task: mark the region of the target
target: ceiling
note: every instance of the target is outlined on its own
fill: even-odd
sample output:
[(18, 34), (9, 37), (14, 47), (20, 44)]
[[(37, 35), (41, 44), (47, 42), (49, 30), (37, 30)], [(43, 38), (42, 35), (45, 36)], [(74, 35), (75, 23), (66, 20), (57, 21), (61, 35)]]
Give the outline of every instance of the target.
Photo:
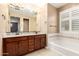
[[(18, 5), (18, 6), (26, 8), (31, 11), (35, 11), (36, 12), (39, 8), (40, 7), (44, 4), (41, 4), (41, 6), (38, 5), (40, 4), (28, 3), (13, 3), (13, 5)], [(58, 8), (68, 3), (49, 3), (52, 5), (57, 8)]]
[(49, 3), (52, 5), (57, 8), (59, 8), (68, 3)]

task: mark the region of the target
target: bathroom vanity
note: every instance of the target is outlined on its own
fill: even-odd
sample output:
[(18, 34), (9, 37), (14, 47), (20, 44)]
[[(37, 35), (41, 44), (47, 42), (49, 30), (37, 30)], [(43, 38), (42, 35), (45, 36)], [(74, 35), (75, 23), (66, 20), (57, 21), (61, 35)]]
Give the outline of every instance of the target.
[[(2, 4), (1, 6), (1, 10), (3, 10), (3, 11), (1, 14), (3, 18), (0, 18), (3, 20), (0, 20), (2, 26), (0, 26), (0, 56), (18, 56), (27, 54), (40, 49), (44, 48), (46, 45), (46, 33), (48, 32), (45, 32), (46, 30), (43, 32), (41, 31), (44, 29), (40, 30), (41, 28), (40, 24), (41, 24), (39, 19), (37, 19), (37, 12), (33, 11), (33, 13), (30, 9), (29, 11), (28, 8), (20, 7), (19, 5), (15, 4)], [(45, 20), (42, 22), (45, 23)], [(4, 12), (4, 10), (5, 10), (7, 11)], [(5, 7), (6, 5), (6, 9)], [(8, 15), (5, 15), (6, 14)]]
[(3, 56), (18, 56), (27, 54), (32, 52), (46, 47), (46, 34), (38, 34), (36, 35), (28, 35), (22, 36), (18, 36), (14, 37), (16, 36), (10, 37), (4, 37), (3, 40)]

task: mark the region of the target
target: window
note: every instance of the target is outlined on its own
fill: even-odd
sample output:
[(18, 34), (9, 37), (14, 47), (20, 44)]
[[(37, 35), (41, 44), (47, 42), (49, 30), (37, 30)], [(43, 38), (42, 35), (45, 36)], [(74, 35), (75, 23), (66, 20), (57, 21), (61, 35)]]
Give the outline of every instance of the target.
[(63, 13), (61, 17), (62, 19), (66, 19), (69, 18), (69, 12), (65, 12), (67, 13)]
[(62, 23), (61, 27), (62, 25), (62, 30), (67, 31), (69, 30), (69, 20), (64, 21), (60, 22)]
[(60, 25), (60, 31), (72, 31), (70, 32), (76, 31), (74, 32), (79, 31), (79, 7), (75, 7), (70, 9), (65, 10), (60, 13), (60, 23), (61, 27)]
[(79, 8), (75, 9), (71, 11), (71, 15), (72, 27), (72, 31), (79, 31)]
[(73, 20), (72, 21), (72, 31), (79, 31), (79, 19), (75, 19)]
[(65, 11), (67, 12), (64, 12), (60, 14), (61, 26), (61, 31), (69, 31), (69, 20), (70, 14), (69, 16), (69, 11)]

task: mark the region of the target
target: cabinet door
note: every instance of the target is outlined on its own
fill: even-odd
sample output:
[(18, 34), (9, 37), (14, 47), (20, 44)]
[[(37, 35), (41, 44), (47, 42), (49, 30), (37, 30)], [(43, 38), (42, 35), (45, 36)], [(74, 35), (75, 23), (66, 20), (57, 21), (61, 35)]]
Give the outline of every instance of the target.
[(46, 38), (45, 37), (41, 37), (41, 48), (44, 48), (46, 45)]
[(24, 41), (19, 41), (19, 51), (18, 55), (23, 55), (28, 53), (28, 40), (22, 40)]
[(34, 36), (29, 36), (29, 52), (34, 51)]
[(40, 36), (38, 35), (39, 36), (35, 36), (35, 47), (36, 51), (38, 48), (39, 50), (41, 46), (40, 41), (41, 43), (40, 38)]
[(18, 43), (16, 42), (8, 42), (10, 43), (6, 43), (6, 55), (11, 56), (16, 56), (18, 53)]

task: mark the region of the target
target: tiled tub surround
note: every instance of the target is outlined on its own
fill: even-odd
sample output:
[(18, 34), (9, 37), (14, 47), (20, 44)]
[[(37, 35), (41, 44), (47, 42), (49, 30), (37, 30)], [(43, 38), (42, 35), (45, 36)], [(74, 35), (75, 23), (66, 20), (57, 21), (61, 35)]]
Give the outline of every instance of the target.
[(77, 32), (66, 32), (62, 33), (54, 33), (48, 34), (48, 37), (56, 37), (54, 36), (58, 37), (62, 37), (75, 39), (79, 40), (79, 33)]
[[(72, 56), (72, 55), (75, 56), (79, 56), (79, 42), (78, 37), (76, 37), (78, 38), (74, 37), (68, 36), (70, 37), (66, 36), (62, 36), (59, 34), (48, 34), (48, 48), (53, 49), (55, 49), (62, 53), (63, 55)], [(76, 35), (75, 34), (75, 36), (76, 36)]]

